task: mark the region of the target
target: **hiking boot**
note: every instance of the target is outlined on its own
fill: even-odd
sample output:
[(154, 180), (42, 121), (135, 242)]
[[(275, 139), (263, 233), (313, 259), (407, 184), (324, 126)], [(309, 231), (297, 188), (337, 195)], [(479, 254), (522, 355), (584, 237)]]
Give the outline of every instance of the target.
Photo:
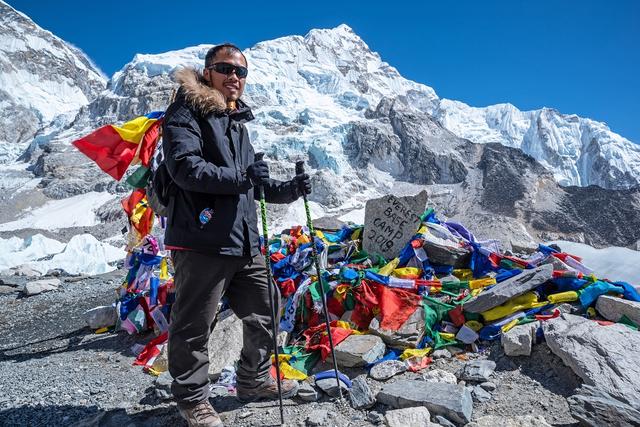
[[(254, 388), (245, 388), (237, 385), (237, 399), (244, 403), (260, 400), (269, 400), (278, 399), (278, 386), (276, 380), (269, 376), (263, 383)], [(281, 384), (282, 397), (283, 399), (295, 397), (299, 388), (299, 383), (294, 380), (282, 379)]]
[(214, 409), (207, 399), (206, 399), (192, 406), (184, 406), (178, 405), (179, 414), (187, 421), (189, 427), (223, 427), (223, 423)]

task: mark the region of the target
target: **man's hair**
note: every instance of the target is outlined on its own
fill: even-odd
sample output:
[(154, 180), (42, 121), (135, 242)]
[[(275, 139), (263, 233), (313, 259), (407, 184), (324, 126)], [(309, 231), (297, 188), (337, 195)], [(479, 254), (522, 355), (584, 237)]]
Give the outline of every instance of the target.
[(248, 63), (246, 58), (242, 52), (236, 45), (229, 43), (223, 43), (225, 44), (218, 45), (208, 50), (208, 51), (205, 57), (205, 67), (210, 67), (213, 63), (213, 61), (216, 56), (218, 52), (222, 51), (225, 53), (230, 54), (238, 52), (242, 55), (246, 63)]

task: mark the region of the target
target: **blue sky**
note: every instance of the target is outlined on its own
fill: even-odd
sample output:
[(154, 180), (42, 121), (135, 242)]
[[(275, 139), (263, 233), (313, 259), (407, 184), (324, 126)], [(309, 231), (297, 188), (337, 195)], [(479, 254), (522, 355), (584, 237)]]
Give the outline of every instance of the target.
[(84, 50), (107, 75), (111, 75), (138, 53), (157, 53), (203, 43), (233, 42), (244, 49), (260, 41), (293, 34), (305, 35), (311, 28), (329, 28), (346, 22), (374, 50), (406, 77), (433, 87), (439, 96), (463, 101), (475, 107), (508, 101), (524, 111), (545, 106), (606, 122), (611, 129), (640, 144), (640, 1), (630, 0), (609, 1), (515, 0), (393, 2), (337, 1), (329, 0), (313, 3), (274, 1), (270, 2), (236, 1), (127, 1), (91, 2), (75, 0), (51, 2), (27, 0), (8, 0), (12, 6), (28, 15), (40, 25)]

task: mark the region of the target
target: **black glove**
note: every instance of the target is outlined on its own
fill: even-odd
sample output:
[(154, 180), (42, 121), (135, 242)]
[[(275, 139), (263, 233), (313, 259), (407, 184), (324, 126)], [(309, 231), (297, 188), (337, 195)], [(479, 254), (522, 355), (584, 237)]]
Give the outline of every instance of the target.
[(292, 180), (292, 185), (295, 197), (297, 198), (303, 195), (307, 195), (311, 194), (312, 189), (311, 182), (309, 175), (305, 173), (294, 176)]
[(269, 171), (267, 163), (263, 160), (260, 160), (253, 163), (247, 167), (246, 173), (250, 180), (253, 185), (259, 185), (263, 183), (269, 179)]

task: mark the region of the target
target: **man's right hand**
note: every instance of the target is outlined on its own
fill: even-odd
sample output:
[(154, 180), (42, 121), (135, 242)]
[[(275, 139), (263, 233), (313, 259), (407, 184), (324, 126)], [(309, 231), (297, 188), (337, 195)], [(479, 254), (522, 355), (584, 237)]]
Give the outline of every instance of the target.
[(263, 160), (258, 160), (247, 167), (247, 171), (246, 172), (253, 185), (259, 185), (263, 183), (269, 179), (269, 171), (267, 163)]

